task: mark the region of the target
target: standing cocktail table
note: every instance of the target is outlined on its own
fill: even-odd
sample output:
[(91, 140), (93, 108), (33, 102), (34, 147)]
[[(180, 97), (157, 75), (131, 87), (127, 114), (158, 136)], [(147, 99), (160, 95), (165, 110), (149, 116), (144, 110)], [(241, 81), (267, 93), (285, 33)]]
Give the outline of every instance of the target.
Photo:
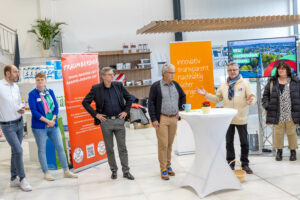
[(190, 125), (193, 131), (195, 142), (195, 158), (194, 162), (180, 186), (190, 186), (195, 189), (198, 195), (202, 198), (215, 191), (227, 189), (241, 189), (241, 184), (227, 163), (225, 156), (225, 147), (224, 142), (227, 130), (233, 117), (237, 114), (237, 110), (226, 108), (215, 108), (208, 114), (203, 114), (201, 110), (194, 110), (190, 112), (180, 112), (180, 114)]

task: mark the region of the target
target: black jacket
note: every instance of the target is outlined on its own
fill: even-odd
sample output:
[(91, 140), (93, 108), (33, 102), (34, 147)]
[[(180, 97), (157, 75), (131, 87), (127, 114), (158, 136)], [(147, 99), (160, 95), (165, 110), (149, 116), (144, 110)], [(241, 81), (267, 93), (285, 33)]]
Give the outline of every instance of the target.
[[(89, 93), (86, 96), (82, 102), (83, 107), (87, 110), (87, 111), (94, 119), (95, 125), (99, 125), (100, 124), (100, 120), (96, 118), (96, 116), (99, 112), (99, 114), (103, 114), (104, 96), (104, 84), (103, 82), (101, 83), (93, 86)], [(123, 111), (129, 114), (130, 108), (131, 108), (132, 100), (131, 96), (128, 92), (120, 82), (112, 82), (112, 86), (115, 90), (117, 94), (118, 98), (122, 111)], [(93, 100), (96, 104), (96, 110), (94, 110), (91, 106), (91, 104)], [(126, 104), (124, 101), (125, 98)]]
[[(262, 101), (262, 105), (265, 109), (267, 111), (266, 122), (267, 123), (273, 124), (277, 124), (279, 123), (280, 113), (280, 91), (279, 86), (278, 77), (274, 76), (275, 77), (271, 77), (265, 88), (263, 95)], [(292, 107), (291, 109), (293, 122), (296, 124), (300, 124), (300, 93), (299, 80), (294, 76), (291, 77), (290, 88), (290, 94)], [(271, 95), (270, 93), (270, 85), (271, 81), (273, 82), (272, 91)]]
[[(161, 90), (160, 81), (154, 82), (150, 89), (148, 106), (149, 110), (149, 114), (152, 122), (156, 121), (160, 122), (161, 109), (162, 103), (162, 94)], [(178, 106), (179, 110), (183, 110), (182, 105), (186, 103), (186, 96), (184, 92), (178, 83), (174, 81), (171, 81), (174, 83), (179, 95), (179, 97)]]

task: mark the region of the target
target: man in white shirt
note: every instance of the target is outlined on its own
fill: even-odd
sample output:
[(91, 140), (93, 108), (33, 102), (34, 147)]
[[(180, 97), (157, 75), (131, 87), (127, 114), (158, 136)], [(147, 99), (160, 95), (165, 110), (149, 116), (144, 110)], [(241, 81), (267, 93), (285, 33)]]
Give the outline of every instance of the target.
[(6, 140), (5, 139), (2, 131), (0, 127), (0, 142), (5, 142)]
[(23, 123), (22, 114), (24, 114), (25, 108), (21, 100), (20, 93), (18, 85), (13, 82), (17, 82), (19, 77), (19, 72), (17, 67), (13, 65), (8, 65), (4, 67), (4, 72), (5, 78), (0, 81), (0, 125), (4, 135), (12, 150), (11, 163), (11, 178), (10, 187), (19, 187), (25, 191), (31, 191), (32, 189), (30, 185), (25, 178), (25, 174), (23, 160), (22, 140), (23, 138)]

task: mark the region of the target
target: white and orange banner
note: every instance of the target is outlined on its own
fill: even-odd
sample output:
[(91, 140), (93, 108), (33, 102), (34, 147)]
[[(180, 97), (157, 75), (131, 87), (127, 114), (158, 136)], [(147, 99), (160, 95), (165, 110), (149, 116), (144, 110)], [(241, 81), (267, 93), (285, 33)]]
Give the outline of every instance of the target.
[[(89, 92), (92, 86), (99, 83), (99, 75), (98, 54), (62, 54), (61, 58), (62, 64), (63, 81), (67, 113), (67, 120), (68, 122), (72, 161), (74, 170), (79, 171), (103, 162), (106, 161), (107, 156), (106, 154), (104, 142), (100, 126), (94, 126), (94, 120), (84, 108), (81, 103), (83, 99)], [(91, 107), (95, 108), (95, 103), (93, 103)]]
[[(214, 85), (213, 68), (212, 51), (211, 42), (207, 41), (203, 42), (178, 42), (170, 43), (170, 56), (171, 64), (175, 65), (175, 70), (176, 74), (174, 80), (180, 84), (187, 96), (187, 104), (191, 104), (192, 109), (200, 109), (205, 99), (203, 96), (196, 93), (195, 88), (203, 86), (206, 91), (214, 94)], [(212, 107), (215, 107), (215, 104), (211, 104)]]

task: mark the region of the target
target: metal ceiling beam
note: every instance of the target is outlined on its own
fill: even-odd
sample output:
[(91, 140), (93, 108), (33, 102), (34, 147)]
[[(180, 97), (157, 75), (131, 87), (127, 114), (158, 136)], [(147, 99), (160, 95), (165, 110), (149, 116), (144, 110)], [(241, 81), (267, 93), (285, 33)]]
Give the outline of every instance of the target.
[[(181, 20), (181, 5), (180, 1), (182, 0), (173, 0), (173, 8), (174, 20)], [(183, 36), (182, 32), (175, 32), (175, 41), (183, 41)]]

